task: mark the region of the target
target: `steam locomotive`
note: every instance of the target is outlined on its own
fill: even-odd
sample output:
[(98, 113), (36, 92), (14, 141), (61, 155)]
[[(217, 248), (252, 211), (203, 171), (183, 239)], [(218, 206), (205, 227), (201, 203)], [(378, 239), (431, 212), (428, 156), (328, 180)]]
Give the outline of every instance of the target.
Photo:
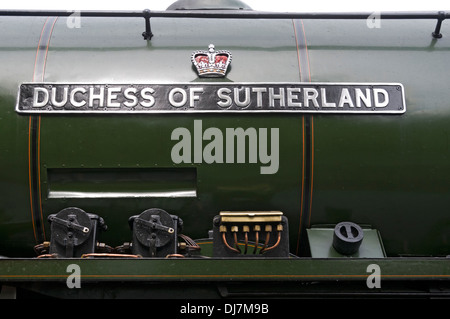
[(446, 12), (348, 13), (275, 13), (255, 11), (238, 0), (207, 1), (178, 0), (165, 11), (1, 11), (0, 74), (0, 282), (4, 293), (11, 288), (16, 296), (31, 294), (68, 298), (158, 298), (194, 296), (209, 298), (303, 296), (450, 296), (450, 162), (449, 29)]

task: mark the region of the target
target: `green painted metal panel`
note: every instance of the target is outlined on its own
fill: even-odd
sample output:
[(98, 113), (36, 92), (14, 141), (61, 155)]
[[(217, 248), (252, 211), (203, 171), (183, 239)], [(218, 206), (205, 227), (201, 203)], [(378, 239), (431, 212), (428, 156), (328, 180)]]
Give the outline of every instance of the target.
[(1, 194), (0, 207), (0, 255), (21, 256), (32, 252), (32, 247), (36, 242), (31, 217), (29, 199), (30, 195), (29, 186), (28, 162), (29, 121), (28, 117), (18, 117), (14, 110), (18, 86), (23, 80), (32, 81), (37, 48), (44, 18), (29, 19), (25, 17), (17, 18), (3, 16), (0, 20), (0, 26), (3, 31), (0, 50), (0, 133), (2, 137), (0, 143), (0, 190)]
[[(373, 272), (368, 266), (375, 264), (381, 268), (381, 281), (435, 280), (444, 280), (449, 278), (448, 258), (355, 258), (348, 262), (349, 258), (315, 259), (311, 258), (301, 259), (267, 259), (263, 262), (258, 259), (175, 259), (122, 259), (84, 258), (82, 259), (12, 259), (0, 261), (1, 273), (0, 278), (4, 281), (54, 281), (65, 282), (72, 271), (67, 270), (69, 265), (75, 264), (80, 267), (81, 281), (89, 282), (108, 281), (142, 281), (151, 282), (163, 280), (168, 281), (235, 281), (255, 281), (259, 280), (274, 281), (332, 281), (336, 280), (349, 281), (360, 281), (364, 286), (367, 279)], [(216, 267), (219, 262), (222, 266)]]
[[(161, 207), (185, 220), (184, 232), (194, 238), (205, 238), (212, 225), (212, 218), (222, 210), (282, 210), (289, 219), (291, 252), (296, 253), (308, 243), (298, 238), (308, 226), (345, 220), (371, 225), (380, 232), (388, 256), (411, 255), (448, 255), (449, 156), (447, 124), (449, 113), (446, 64), (449, 47), (449, 38), (432, 39), (430, 33), (434, 26), (433, 21), (383, 21), (380, 29), (368, 29), (363, 21), (304, 21), (308, 62), (312, 82), (399, 82), (405, 86), (407, 110), (403, 115), (291, 115), (277, 114), (115, 115), (57, 115), (32, 118), (14, 113), (14, 106), (19, 83), (33, 81), (38, 45), (45, 18), (1, 18), (1, 23), (8, 35), (1, 45), (1, 81), (0, 112), (2, 136), (0, 165), (4, 168), (1, 173), (0, 229), (2, 238), (0, 254), (33, 256), (32, 246), (39, 242), (35, 222), (42, 222), (42, 237), (50, 237), (46, 217), (68, 206), (77, 206), (103, 217), (109, 228), (101, 239), (114, 246), (131, 239), (127, 218), (151, 207)], [(295, 82), (300, 80), (299, 59), (293, 21), (289, 20), (151, 19), (155, 35), (150, 42), (142, 39), (143, 19), (121, 18), (83, 18), (81, 28), (68, 28), (66, 18), (58, 18), (52, 29), (42, 80), (50, 82), (149, 83), (201, 82), (190, 62), (191, 53), (214, 43), (217, 49), (231, 50), (233, 57), (232, 66), (226, 78), (217, 81), (248, 82)], [(279, 169), (274, 175), (260, 175), (260, 164), (209, 164), (205, 163), (175, 164), (170, 156), (174, 142), (170, 137), (174, 129), (184, 127), (193, 132), (195, 120), (201, 120), (204, 128), (215, 127), (222, 131), (229, 127), (280, 128)], [(30, 205), (30, 126), (35, 119), (37, 124), (37, 166), (39, 177), (35, 191), (39, 194), (38, 211)], [(149, 187), (140, 184), (139, 175), (158, 176), (163, 171), (173, 181)], [(305, 200), (305, 180), (311, 181), (311, 205), (302, 210)], [(121, 180), (132, 171), (134, 177), (119, 186), (111, 182), (116, 177)], [(176, 190), (188, 188), (190, 196), (167, 196)], [(310, 160), (312, 175), (305, 171), (305, 162)], [(305, 153), (305, 147), (311, 141), (312, 154)], [(83, 198), (72, 194), (78, 192), (92, 194)], [(86, 184), (77, 180), (80, 175), (87, 179)], [(19, 32), (19, 26), (27, 28), (29, 32)], [(442, 32), (448, 34), (448, 26), (444, 25)], [(136, 192), (139, 196), (120, 196)], [(100, 187), (98, 191), (92, 189), (97, 183)], [(73, 195), (54, 196), (65, 192)]]
[(381, 29), (370, 29), (365, 26), (365, 21), (321, 21), (304, 21), (307, 37), (312, 81), (344, 82), (349, 81), (373, 82), (393, 81), (402, 83), (405, 88), (407, 112), (399, 116), (314, 116), (314, 149), (313, 192), (311, 224), (336, 223), (345, 220), (371, 225), (380, 231), (387, 254), (391, 256), (408, 255), (448, 254), (448, 208), (450, 203), (449, 188), (450, 167), (448, 142), (450, 113), (448, 83), (447, 58), (450, 47), (449, 39), (437, 40), (429, 36), (435, 22), (414, 20), (402, 21), (382, 20)]
[(366, 227), (362, 228), (364, 236), (360, 246), (357, 252), (349, 256), (344, 255), (338, 252), (333, 246), (333, 241), (334, 227), (317, 226), (307, 230), (309, 245), (312, 258), (335, 258), (339, 257), (360, 258), (381, 258), (385, 257), (384, 249), (380, 235), (376, 229), (371, 229)]
[[(293, 229), (298, 229), (300, 210), (302, 171), (302, 116), (274, 115), (269, 118), (262, 115), (197, 115), (103, 116), (99, 115), (63, 116), (39, 116), (39, 188), (42, 211), (43, 236), (48, 239), (50, 230), (46, 217), (68, 206), (76, 206), (103, 217), (109, 228), (101, 238), (113, 247), (131, 239), (131, 233), (127, 221), (130, 216), (137, 214), (150, 207), (161, 207), (183, 219), (186, 233), (195, 238), (204, 238), (212, 227), (212, 218), (222, 210), (281, 210), (290, 217)], [(152, 27), (157, 33), (151, 42), (141, 40), (142, 19), (109, 19), (89, 18), (83, 19), (81, 28), (67, 28), (66, 18), (58, 18), (54, 25), (46, 58), (44, 81), (67, 82), (89, 81), (98, 82), (126, 82), (155, 83), (201, 81), (192, 68), (190, 56), (193, 51), (206, 48), (211, 41), (220, 49), (229, 49), (234, 55), (232, 70), (224, 81), (298, 81), (298, 63), (291, 21), (227, 21), (226, 26), (210, 19), (185, 20), (152, 19)], [(204, 128), (215, 127), (225, 132), (226, 128), (280, 128), (280, 154), (290, 154), (281, 156), (277, 175), (260, 175), (260, 164), (175, 164), (171, 158), (171, 149), (175, 143), (171, 138), (171, 132), (178, 127), (185, 127), (193, 131), (194, 120), (201, 120)], [(90, 192), (94, 184), (100, 185), (94, 197), (66, 196), (53, 196), (60, 186), (77, 179), (78, 170), (92, 170), (107, 172), (124, 177), (130, 170), (154, 173), (163, 170), (178, 171), (182, 172), (186, 169), (194, 169), (196, 176), (190, 188), (197, 196), (136, 196), (111, 198), (99, 180), (90, 180), (81, 191)], [(27, 124), (30, 117), (15, 114), (12, 110), (14, 98), (7, 107), (16, 121)], [(27, 239), (15, 244), (28, 247), (28, 256), (33, 256), (32, 246), (37, 243)], [(59, 172), (59, 177), (67, 175), (67, 180), (54, 184), (54, 172)], [(31, 213), (24, 208), (21, 212), (30, 224)], [(20, 181), (28, 193), (27, 174)], [(275, 55), (277, 60), (271, 65), (265, 63)], [(164, 185), (154, 192), (168, 193)], [(3, 253), (9, 255), (14, 248), (9, 246)], [(33, 227), (20, 230), (32, 234)], [(296, 242), (296, 232), (291, 233), (292, 241)], [(27, 135), (23, 134), (23, 143), (27, 143)], [(29, 72), (33, 73), (33, 66), (30, 62)], [(266, 36), (275, 39), (267, 43)], [(19, 78), (15, 86), (26, 79)], [(132, 192), (134, 186), (122, 192)], [(35, 42), (40, 40), (37, 30)], [(34, 59), (34, 53), (30, 54), (30, 61)], [(181, 175), (180, 188), (184, 187)], [(266, 30), (265, 34), (254, 30)], [(6, 232), (11, 234), (9, 227)]]

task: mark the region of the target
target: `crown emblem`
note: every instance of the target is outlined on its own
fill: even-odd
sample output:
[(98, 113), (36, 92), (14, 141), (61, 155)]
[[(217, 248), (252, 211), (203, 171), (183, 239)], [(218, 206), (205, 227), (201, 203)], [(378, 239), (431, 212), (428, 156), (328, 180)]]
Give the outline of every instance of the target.
[(203, 50), (199, 50), (192, 53), (191, 58), (192, 62), (196, 68), (199, 76), (202, 77), (221, 77), (225, 76), (228, 67), (231, 61), (232, 57), (230, 52), (225, 50), (220, 50), (216, 51), (214, 45), (210, 43), (208, 51)]

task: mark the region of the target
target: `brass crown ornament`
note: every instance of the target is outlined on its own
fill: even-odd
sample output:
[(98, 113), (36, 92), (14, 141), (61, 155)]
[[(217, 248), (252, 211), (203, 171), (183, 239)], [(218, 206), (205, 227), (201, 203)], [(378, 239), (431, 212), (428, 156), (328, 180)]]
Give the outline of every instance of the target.
[(196, 68), (198, 73), (199, 77), (224, 77), (227, 71), (228, 67), (232, 60), (232, 56), (230, 52), (226, 50), (220, 50), (216, 51), (214, 45), (210, 43), (208, 51), (204, 50), (199, 50), (192, 53), (191, 58), (192, 62)]

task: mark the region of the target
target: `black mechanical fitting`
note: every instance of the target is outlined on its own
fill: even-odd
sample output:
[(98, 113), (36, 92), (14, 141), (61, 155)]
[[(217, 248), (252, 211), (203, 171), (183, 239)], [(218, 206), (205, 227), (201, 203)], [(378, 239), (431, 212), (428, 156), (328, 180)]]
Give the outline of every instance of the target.
[(242, 212), (222, 212), (213, 218), (213, 257), (220, 257), (257, 258), (274, 257), (289, 257), (289, 241), (288, 220), (281, 212), (275, 211), (260, 212), (244, 211)]
[(336, 225), (334, 229), (333, 240), (333, 246), (336, 251), (341, 254), (346, 255), (353, 255), (358, 251), (361, 244), (363, 240), (364, 234), (362, 228), (358, 224), (351, 222), (341, 222)]
[(80, 257), (84, 254), (94, 253), (96, 247), (99, 231), (104, 230), (107, 228), (102, 218), (94, 214), (90, 214), (79, 208), (75, 207), (69, 207), (60, 211), (56, 214), (49, 215), (48, 220), (51, 225), (51, 236), (49, 252), (51, 254), (55, 254), (60, 257), (65, 257), (69, 258), (76, 257)]
[(153, 208), (146, 210), (139, 215), (131, 216), (129, 219), (129, 224), (133, 234), (132, 245), (132, 253), (144, 257), (164, 257), (177, 253), (178, 242), (177, 238), (182, 229), (182, 220), (177, 216), (171, 215), (164, 210), (157, 208)]

